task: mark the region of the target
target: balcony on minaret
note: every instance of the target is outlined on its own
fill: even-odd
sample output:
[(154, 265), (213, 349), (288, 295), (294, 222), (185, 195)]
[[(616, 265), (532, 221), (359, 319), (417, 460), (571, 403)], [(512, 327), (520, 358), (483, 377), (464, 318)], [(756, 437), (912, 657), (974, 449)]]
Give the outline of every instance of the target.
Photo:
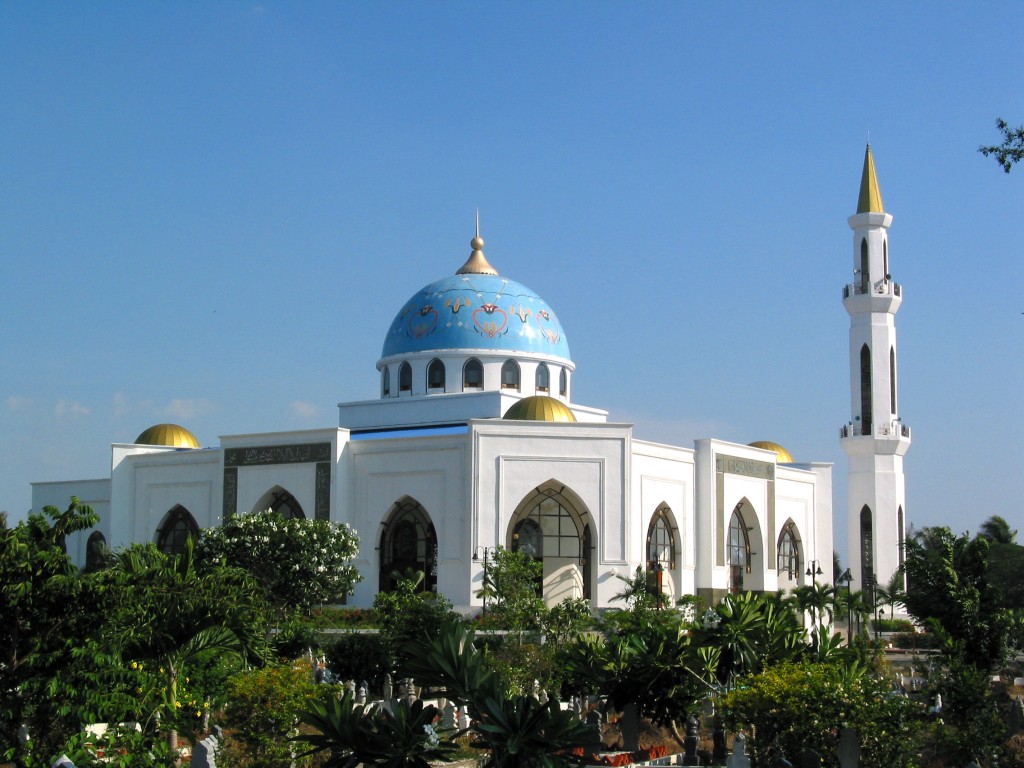
[(911, 444), (911, 428), (897, 419), (876, 425), (865, 433), (862, 423), (858, 420), (849, 422), (840, 428), (841, 443), (848, 452), (857, 454), (866, 453), (904, 455)]
[(862, 281), (848, 284), (843, 287), (843, 300), (844, 306), (850, 314), (859, 314), (867, 312), (896, 312), (902, 301), (902, 286), (889, 278), (875, 281)]

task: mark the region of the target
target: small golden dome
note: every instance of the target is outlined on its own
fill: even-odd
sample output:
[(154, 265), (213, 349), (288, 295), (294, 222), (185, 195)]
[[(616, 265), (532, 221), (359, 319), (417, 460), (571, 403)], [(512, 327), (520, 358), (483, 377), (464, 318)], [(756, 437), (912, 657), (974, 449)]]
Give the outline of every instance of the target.
[(181, 448), (201, 448), (200, 444), (194, 435), (187, 429), (178, 425), (167, 423), (155, 425), (147, 429), (138, 436), (133, 443), (143, 445), (165, 446)]
[(503, 418), (507, 420), (541, 421), (550, 422), (576, 422), (575, 416), (569, 407), (560, 401), (549, 396), (530, 396), (517, 401), (508, 409)]
[(776, 443), (769, 441), (756, 441), (749, 444), (749, 446), (762, 449), (776, 452), (778, 463), (794, 463), (794, 460), (790, 453), (782, 446)]

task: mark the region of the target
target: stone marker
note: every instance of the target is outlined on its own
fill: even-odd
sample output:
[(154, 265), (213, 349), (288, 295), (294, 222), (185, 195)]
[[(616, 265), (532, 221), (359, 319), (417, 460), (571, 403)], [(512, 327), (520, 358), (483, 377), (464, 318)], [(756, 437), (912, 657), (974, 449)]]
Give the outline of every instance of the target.
[(734, 736), (733, 751), (728, 757), (726, 763), (727, 768), (750, 768), (751, 764), (750, 758), (745, 755), (745, 736), (741, 733)]
[(840, 729), (840, 736), (838, 748), (838, 759), (840, 764), (840, 768), (858, 768), (860, 755), (860, 748), (857, 733), (855, 729), (845, 727)]
[(800, 768), (821, 768), (822, 762), (821, 757), (814, 749), (806, 749), (801, 753), (800, 760)]

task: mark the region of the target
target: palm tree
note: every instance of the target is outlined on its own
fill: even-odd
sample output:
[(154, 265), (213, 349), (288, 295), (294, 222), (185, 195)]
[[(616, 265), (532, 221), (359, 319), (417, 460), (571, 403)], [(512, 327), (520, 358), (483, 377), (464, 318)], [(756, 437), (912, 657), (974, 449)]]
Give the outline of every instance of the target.
[(905, 586), (905, 578), (902, 570), (898, 570), (892, 574), (886, 585), (876, 587), (876, 595), (880, 600), (880, 604), (890, 606), (890, 620), (894, 620), (894, 611), (896, 605), (903, 605), (903, 601), (906, 595)]
[(1010, 529), (1009, 524), (1005, 519), (997, 515), (992, 515), (979, 527), (979, 534), (993, 543), (1009, 544), (1014, 543), (1017, 531)]

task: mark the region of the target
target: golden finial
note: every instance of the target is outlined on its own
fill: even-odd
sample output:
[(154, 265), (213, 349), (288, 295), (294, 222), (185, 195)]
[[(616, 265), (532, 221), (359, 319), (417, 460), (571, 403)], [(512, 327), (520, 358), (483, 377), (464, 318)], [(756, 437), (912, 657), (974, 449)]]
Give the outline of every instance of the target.
[(480, 237), (479, 218), (479, 209), (477, 209), (476, 216), (475, 236), (470, 243), (472, 252), (465, 263), (455, 274), (485, 274), (496, 275), (499, 273), (488, 262), (482, 251), (484, 244), (484, 240)]
[(870, 143), (868, 143), (866, 149), (858, 204), (857, 213), (871, 212), (876, 213), (885, 213), (874, 164)]

